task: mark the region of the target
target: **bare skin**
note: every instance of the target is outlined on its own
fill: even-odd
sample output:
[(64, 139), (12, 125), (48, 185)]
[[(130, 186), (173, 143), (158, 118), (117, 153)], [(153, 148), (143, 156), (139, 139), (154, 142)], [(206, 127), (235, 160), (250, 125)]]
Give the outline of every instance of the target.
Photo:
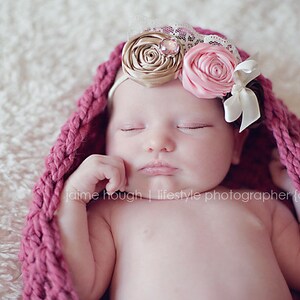
[[(277, 242), (273, 226), (273, 217), (276, 204), (269, 200), (267, 204), (254, 199), (246, 203), (236, 200), (212, 199), (206, 202), (204, 194), (193, 199), (169, 200), (157, 200), (137, 199), (132, 202), (132, 196), (127, 200), (122, 194), (118, 200), (104, 200), (93, 203), (89, 213), (89, 218), (92, 225), (91, 234), (102, 231), (101, 225), (104, 219), (109, 226), (105, 228), (111, 231), (117, 255), (108, 257), (116, 262), (112, 276), (111, 299), (247, 299), (291, 299), (290, 293), (273, 251), (274, 246)], [(221, 187), (222, 197), (229, 196), (229, 191)], [(279, 210), (286, 210), (280, 206)]]
[[(224, 121), (223, 112), (217, 99), (206, 100), (197, 98), (183, 89), (181, 83), (175, 80), (160, 87), (148, 89), (127, 79), (116, 91), (107, 132), (107, 154), (89, 156), (68, 179), (64, 185), (59, 208), (56, 215), (61, 237), (62, 250), (80, 299), (99, 299), (110, 285), (112, 299), (120, 300), (151, 299), (204, 299), (211, 300), (228, 299), (285, 300), (292, 299), (288, 287), (300, 290), (300, 242), (299, 225), (289, 211), (279, 201), (273, 200), (262, 201), (263, 195), (249, 191), (230, 191), (220, 185), (232, 164), (238, 164), (241, 151), (246, 134), (240, 134)], [(93, 194), (104, 189), (111, 194), (111, 198), (106, 197), (86, 205), (93, 198)]]
[[(82, 178), (86, 170), (82, 167), (75, 172), (72, 183), (67, 181), (58, 216), (65, 256), (81, 299), (97, 299), (105, 292), (111, 281), (111, 299), (184, 299), (193, 299), (201, 297), (205, 299), (292, 299), (287, 285), (296, 289), (300, 289), (299, 252), (299, 227), (291, 214), (279, 201), (271, 200), (264, 195), (250, 191), (230, 191), (223, 187), (219, 187), (206, 193), (198, 194), (191, 198), (156, 200), (138, 198), (123, 193), (105, 197), (90, 204), (87, 211), (83, 202), (66, 198), (78, 175)], [(84, 163), (85, 169), (94, 167), (97, 157), (93, 156)]]

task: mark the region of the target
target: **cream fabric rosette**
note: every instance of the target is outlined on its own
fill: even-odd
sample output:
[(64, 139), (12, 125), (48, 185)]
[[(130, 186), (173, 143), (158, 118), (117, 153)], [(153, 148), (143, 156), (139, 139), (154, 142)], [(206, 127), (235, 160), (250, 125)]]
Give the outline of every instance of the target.
[[(184, 52), (182, 44), (175, 38), (167, 34), (159, 32), (144, 32), (129, 39), (123, 48), (122, 59), (123, 72), (129, 76), (129, 78), (147, 87), (151, 87), (160, 85), (178, 77), (178, 75), (182, 67)], [(169, 44), (171, 50), (165, 48), (164, 44)]]

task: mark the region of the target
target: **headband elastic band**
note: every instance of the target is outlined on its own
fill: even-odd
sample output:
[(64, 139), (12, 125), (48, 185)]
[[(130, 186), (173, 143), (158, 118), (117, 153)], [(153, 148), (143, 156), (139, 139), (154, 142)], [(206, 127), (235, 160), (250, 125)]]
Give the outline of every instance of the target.
[(109, 101), (112, 97), (115, 91), (121, 83), (122, 83), (128, 79), (130, 78), (126, 75), (123, 75), (120, 77), (115, 81), (108, 94), (108, 99)]

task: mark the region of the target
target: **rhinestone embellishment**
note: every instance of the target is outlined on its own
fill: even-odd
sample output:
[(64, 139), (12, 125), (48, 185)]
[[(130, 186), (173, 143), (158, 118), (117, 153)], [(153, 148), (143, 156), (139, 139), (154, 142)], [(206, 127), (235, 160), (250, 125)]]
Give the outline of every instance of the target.
[(162, 40), (162, 42), (160, 44), (160, 50), (163, 55), (168, 56), (174, 56), (179, 52), (180, 48), (180, 46), (178, 40), (175, 38), (169, 38)]

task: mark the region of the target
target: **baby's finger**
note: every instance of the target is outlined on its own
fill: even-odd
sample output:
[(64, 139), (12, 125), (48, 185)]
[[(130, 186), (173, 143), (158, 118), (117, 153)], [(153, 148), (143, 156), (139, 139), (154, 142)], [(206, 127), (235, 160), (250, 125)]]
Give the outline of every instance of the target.
[(119, 175), (121, 175), (117, 178), (115, 178), (115, 186), (116, 190), (114, 191), (121, 190), (119, 191), (124, 191), (127, 183), (127, 179), (125, 166), (124, 162), (121, 158), (117, 157), (111, 157), (114, 161), (114, 165), (119, 172)]
[(120, 157), (114, 156), (103, 156), (102, 158), (101, 156), (102, 163), (104, 163), (113, 167), (114, 167), (119, 170), (121, 177), (119, 181), (119, 184), (115, 184), (119, 186), (116, 186), (117, 190), (124, 190), (126, 186), (127, 182), (126, 172), (125, 167), (124, 161)]
[(125, 169), (123, 165), (118, 165), (117, 167), (106, 165), (107, 166), (102, 167), (99, 176), (100, 177), (101, 175), (105, 177), (101, 180), (106, 179), (108, 180), (107, 186), (106, 184), (106, 189), (109, 194), (111, 194), (123, 188), (125, 180)]
[(102, 190), (106, 187), (110, 193), (114, 192), (124, 187), (126, 180), (124, 163), (122, 159), (118, 157), (114, 157), (103, 155), (94, 154), (88, 157), (79, 167), (72, 175), (72, 180), (74, 184), (78, 189), (91, 192), (97, 191), (98, 192)]
[(116, 191), (117, 185), (120, 179), (118, 178), (120, 177), (118, 169), (110, 165), (102, 165), (101, 168), (98, 168), (98, 172), (96, 173), (97, 179), (97, 180), (102, 181), (106, 179), (107, 180), (106, 189), (109, 194), (115, 191)]
[(119, 190), (123, 192), (124, 192), (127, 184), (127, 181), (126, 170), (124, 162), (122, 160), (122, 164), (120, 166), (120, 174), (121, 178), (120, 183), (118, 187)]

